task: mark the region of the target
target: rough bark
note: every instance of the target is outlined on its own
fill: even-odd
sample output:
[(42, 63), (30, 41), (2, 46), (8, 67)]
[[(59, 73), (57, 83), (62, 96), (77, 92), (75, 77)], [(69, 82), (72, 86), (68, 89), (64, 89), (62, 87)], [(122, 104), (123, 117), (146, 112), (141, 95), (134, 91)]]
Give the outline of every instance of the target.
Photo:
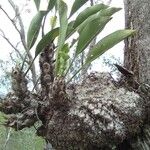
[[(134, 77), (138, 82), (143, 83), (150, 84), (150, 34), (150, 27), (149, 29), (150, 21), (150, 1), (148, 0), (124, 0), (125, 8), (125, 12), (126, 28), (131, 28), (136, 29), (137, 33), (134, 37), (128, 38), (125, 42), (125, 56), (124, 63), (125, 67), (134, 72)], [(150, 149), (150, 126), (148, 125), (144, 125), (147, 127), (143, 128), (143, 133), (141, 133), (139, 137), (136, 138), (136, 141), (133, 145), (134, 149), (143, 149), (147, 150)], [(146, 115), (148, 115), (147, 120), (145, 120), (145, 124), (149, 124), (150, 122), (150, 112)], [(148, 109), (150, 109), (149, 106)]]
[(12, 88), (13, 92), (8, 94), (0, 106), (0, 110), (6, 114), (13, 114), (7, 120), (5, 125), (20, 130), (24, 128), (33, 126), (37, 121), (41, 121), (41, 125), (37, 130), (37, 135), (43, 137), (48, 142), (57, 150), (82, 150), (111, 149), (119, 144), (123, 141), (139, 133), (146, 115), (147, 98), (150, 88), (145, 85), (140, 86), (137, 82), (133, 80), (132, 76), (129, 77), (120, 84), (118, 84), (112, 80), (111, 76), (107, 73), (92, 73), (85, 78), (86, 79), (79, 84), (65, 86), (65, 83), (62, 78), (50, 78), (54, 75), (49, 72), (51, 67), (49, 65), (45, 60), (49, 60), (52, 55), (48, 55), (48, 49), (50, 53), (51, 48), (47, 47), (42, 55), (41, 66), (41, 76), (42, 90), (39, 95), (31, 93), (27, 88), (27, 82), (23, 73), (17, 68), (12, 71)]
[[(150, 78), (142, 75), (141, 71), (145, 72), (142, 67), (145, 63), (141, 65), (143, 61), (148, 63), (148, 60), (143, 60), (140, 62), (141, 59), (147, 59), (140, 55), (142, 50), (146, 50), (140, 45), (143, 49), (138, 50), (137, 46), (142, 40), (141, 38), (138, 42), (138, 37), (142, 38), (143, 35), (138, 36), (139, 32), (134, 38), (126, 40), (126, 50), (124, 50), (130, 54), (125, 55), (127, 69), (117, 65), (118, 70), (120, 70), (124, 76), (124, 78), (118, 82), (113, 81), (111, 77), (108, 73), (92, 73), (86, 76), (84, 80), (77, 84), (66, 85), (65, 79), (62, 77), (54, 77), (54, 47), (53, 43), (48, 44), (41, 54), (39, 59), (41, 75), (40, 77), (41, 85), (41, 91), (38, 93), (33, 93), (27, 89), (27, 81), (22, 71), (19, 67), (12, 71), (12, 92), (8, 94), (0, 105), (0, 110), (6, 114), (14, 114), (7, 118), (5, 126), (13, 127), (14, 129), (19, 130), (24, 128), (33, 126), (38, 120), (42, 123), (37, 129), (37, 135), (43, 137), (47, 143), (51, 143), (56, 150), (86, 150), (107, 149), (105, 150), (114, 149), (128, 150), (130, 145), (135, 148), (137, 148), (137, 142), (132, 141), (136, 141), (137, 135), (144, 131), (144, 137), (149, 136), (149, 126), (143, 130), (143, 125), (148, 124), (149, 111), (150, 105), (149, 101), (150, 97), (150, 85), (144, 83)], [(145, 147), (144, 149), (148, 148), (149, 141), (144, 139), (145, 144), (139, 144), (138, 148), (141, 146)], [(141, 139), (138, 140), (142, 143)], [(133, 8), (138, 6), (132, 6)], [(130, 49), (127, 49), (128, 45)], [(46, 149), (50, 149), (47, 146)], [(128, 15), (129, 11), (126, 12)]]
[(135, 78), (142, 83), (144, 82), (145, 83), (150, 84), (150, 58), (149, 60), (150, 54), (150, 30), (149, 26), (150, 22), (150, 1), (148, 0), (124, 0), (125, 6), (125, 12), (126, 28), (131, 28), (136, 30), (138, 32), (137, 33), (134, 37), (128, 38), (125, 42), (125, 59), (124, 65), (125, 63), (126, 68), (133, 71), (135, 75)]
[(118, 65), (115, 66), (122, 72), (125, 78), (119, 82), (114, 82), (108, 73), (92, 73), (86, 76), (82, 82), (77, 84), (67, 85), (63, 77), (54, 77), (54, 51), (55, 47), (52, 43), (48, 44), (40, 55), (39, 63), (41, 71), (41, 75), (40, 79), (41, 83), (41, 89), (39, 93), (33, 93), (28, 90), (27, 84), (28, 82), (23, 71), (19, 68), (12, 69), (12, 92), (8, 93), (4, 100), (0, 105), (0, 110), (6, 114), (11, 114), (7, 119), (5, 126), (11, 127), (17, 130), (21, 130), (24, 128), (33, 126), (38, 120), (42, 123), (37, 129), (37, 135), (45, 139), (47, 143), (51, 143), (56, 150), (88, 150), (105, 149), (107, 150), (121, 146), (120, 143), (136, 135), (141, 132), (141, 127), (147, 118), (149, 103), (148, 99), (150, 98), (150, 86), (138, 83), (133, 77), (133, 73)]

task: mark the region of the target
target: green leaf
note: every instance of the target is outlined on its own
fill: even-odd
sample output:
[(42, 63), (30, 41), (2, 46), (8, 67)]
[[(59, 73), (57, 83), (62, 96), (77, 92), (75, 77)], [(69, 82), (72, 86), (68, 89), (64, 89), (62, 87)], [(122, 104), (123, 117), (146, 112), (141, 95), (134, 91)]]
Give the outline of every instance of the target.
[(98, 13), (98, 15), (105, 16), (110, 16), (117, 12), (121, 10), (122, 8), (111, 7), (111, 8), (104, 9)]
[(113, 47), (113, 46), (117, 44), (121, 41), (128, 37), (129, 36), (133, 35), (135, 32), (135, 30), (120, 30), (116, 31), (110, 34), (99, 41), (93, 48), (90, 52), (85, 62), (85, 66), (86, 65), (90, 63), (96, 59), (104, 53), (109, 49)]
[(34, 2), (36, 6), (37, 12), (39, 10), (40, 2), (40, 0), (34, 0)]
[(49, 0), (47, 11), (48, 9), (48, 11), (52, 10), (56, 3), (56, 0)]
[(83, 23), (82, 22), (80, 26), (79, 24), (78, 31), (79, 33), (83, 30), (86, 25), (90, 23), (89, 22), (93, 21), (94, 19), (106, 16), (111, 16), (118, 11), (122, 9), (120, 8), (111, 7), (111, 8), (104, 9), (93, 15), (92, 15), (86, 19)]
[(112, 33), (105, 37), (94, 46), (92, 50), (91, 50), (89, 55), (88, 55), (86, 60), (82, 67), (78, 69), (68, 81), (67, 84), (74, 78), (77, 74), (78, 73), (87, 65), (89, 64), (100, 56), (104, 53), (109, 49), (113, 47), (115, 45), (129, 36), (133, 35), (135, 32), (135, 30), (119, 30), (117, 31)]
[(67, 11), (68, 9), (66, 3), (61, 0), (58, 0), (57, 3), (59, 14), (60, 27), (59, 30), (58, 45), (58, 47), (56, 53), (56, 63), (55, 68), (55, 72), (58, 76), (58, 73), (60, 65), (60, 54), (59, 56), (61, 49), (62, 51), (63, 44), (64, 46), (67, 30), (68, 26)]
[(82, 31), (86, 26), (88, 24), (93, 21), (93, 20), (98, 19), (101, 17), (96, 14), (95, 14), (93, 15), (92, 15), (86, 19), (83, 23), (80, 24), (77, 28), (78, 33), (80, 34)]
[(72, 21), (68, 24), (67, 33), (66, 32), (67, 37), (65, 38), (69, 38), (76, 30), (73, 28), (74, 22), (74, 21)]
[[(90, 23), (89, 22), (93, 21), (94, 19), (99, 18), (105, 16), (110, 16), (117, 12), (118, 11), (122, 9), (120, 8), (116, 8), (114, 7), (108, 8), (108, 6), (101, 4), (99, 5), (99, 9), (101, 5), (101, 8), (98, 12), (91, 15), (85, 19), (81, 19), (81, 23), (80, 21), (79, 25), (74, 25), (77, 24), (77, 20), (76, 18), (76, 21), (73, 21), (69, 23), (69, 29), (71, 29), (67, 31), (67, 38), (73, 34), (77, 29), (79, 33), (83, 30), (86, 25)], [(81, 12), (78, 17), (77, 16), (78, 20), (80, 15), (81, 18), (81, 13), (84, 17), (84, 13), (82, 12)], [(90, 10), (85, 10), (88, 11)]]
[(101, 17), (100, 19), (98, 18), (95, 19), (85, 26), (85, 27), (81, 33), (79, 37), (79, 39), (76, 50), (76, 55), (79, 55), (90, 43), (103, 29), (105, 26), (111, 19), (110, 17)]
[(74, 24), (74, 28), (78, 27), (81, 23), (85, 21), (88, 17), (96, 13), (101, 10), (108, 8), (109, 7), (103, 4), (98, 4), (87, 8), (78, 15), (76, 19)]
[(55, 39), (59, 34), (59, 28), (56, 28), (52, 30), (45, 35), (39, 42), (36, 47), (35, 56), (36, 58), (37, 56), (38, 55), (39, 55), (45, 47)]
[(66, 69), (68, 66), (68, 59), (70, 58), (68, 52), (69, 54), (69, 48), (68, 44), (65, 44), (59, 54), (60, 56), (59, 60), (60, 58), (60, 64), (58, 65), (60, 65), (58, 73), (60, 75), (64, 75), (64, 73)]
[(72, 7), (70, 15), (70, 17), (81, 7), (89, 0), (75, 0)]
[[(52, 42), (59, 34), (59, 28), (54, 28), (56, 29), (53, 29), (50, 31), (45, 35), (43, 37), (39, 42), (36, 47), (35, 56), (39, 55), (40, 51), (41, 53), (42, 51), (46, 46), (48, 44)], [(74, 22), (70, 22), (68, 25), (67, 31), (68, 35), (72, 30), (72, 27)]]
[(76, 55), (80, 54), (90, 43), (103, 29), (107, 23), (112, 19), (109, 17), (115, 13), (120, 10), (120, 8), (116, 8), (112, 7), (113, 8), (104, 9), (99, 12), (98, 13), (91, 16), (82, 23), (79, 27), (79, 34), (80, 34), (78, 43), (76, 51)]
[(46, 11), (39, 11), (33, 18), (31, 21), (28, 31), (27, 36), (27, 46), (29, 50), (30, 50), (36, 41), (36, 40), (38, 36), (41, 25), (42, 20), (44, 16), (46, 13)]

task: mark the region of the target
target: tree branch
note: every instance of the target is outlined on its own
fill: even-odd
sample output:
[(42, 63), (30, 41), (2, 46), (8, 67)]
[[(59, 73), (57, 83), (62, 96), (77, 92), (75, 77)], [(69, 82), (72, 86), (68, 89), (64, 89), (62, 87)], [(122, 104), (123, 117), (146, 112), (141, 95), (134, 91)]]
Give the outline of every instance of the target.
[(0, 34), (1, 36), (2, 37), (6, 40), (9, 45), (18, 53), (19, 57), (23, 60), (23, 57), (19, 50), (15, 47), (12, 43), (5, 35), (2, 29), (0, 29), (0, 30), (2, 34)]
[(16, 30), (19, 34), (22, 40), (22, 36), (20, 31), (16, 25), (13, 19), (11, 19), (7, 12), (2, 8), (2, 5), (0, 8), (11, 22), (13, 26), (14, 26)]
[[(28, 50), (25, 39), (25, 32), (23, 23), (22, 19), (20, 15), (18, 6), (11, 0), (8, 0), (14, 11), (16, 15), (15, 17), (18, 19), (20, 27), (20, 32), (19, 30), (14, 22), (12, 22), (12, 20), (7, 13), (5, 13), (9, 19), (9, 21), (10, 19), (13, 25), (14, 25), (20, 36), (22, 44), (23, 45), (28, 57), (29, 61), (29, 66), (30, 64), (33, 60), (33, 58), (31, 54)], [(36, 73), (36, 71), (34, 63), (33, 63), (31, 68), (30, 68), (33, 80), (33, 84), (35, 85), (37, 80)], [(38, 86), (36, 86), (35, 90), (38, 91)], [(27, 57), (25, 55), (25, 57), (24, 61), (25, 61)], [(22, 63), (24, 64), (24, 62)]]
[(14, 11), (16, 15), (15, 17), (18, 19), (20, 27), (20, 31), (19, 32), (21, 39), (23, 45), (26, 50), (25, 34), (24, 27), (22, 19), (20, 15), (18, 6), (14, 4), (15, 3), (11, 0), (8, 0), (10, 4), (14, 10)]

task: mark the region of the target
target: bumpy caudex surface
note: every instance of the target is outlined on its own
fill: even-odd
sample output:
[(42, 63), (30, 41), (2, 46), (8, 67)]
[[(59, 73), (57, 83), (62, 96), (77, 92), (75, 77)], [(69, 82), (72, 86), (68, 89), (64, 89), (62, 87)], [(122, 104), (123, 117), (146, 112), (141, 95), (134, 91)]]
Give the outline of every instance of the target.
[(73, 149), (77, 150), (79, 149), (83, 150), (104, 149), (110, 149), (116, 146), (125, 140), (132, 137), (141, 132), (141, 127), (148, 119), (148, 111), (150, 106), (149, 102), (150, 94), (150, 87), (136, 82), (132, 77), (132, 74), (125, 76), (124, 80), (118, 82), (114, 82), (109, 73), (92, 73), (86, 76), (84, 80), (77, 84), (72, 84), (66, 85), (65, 81), (63, 77), (55, 77), (53, 72), (54, 66), (53, 53), (52, 53), (54, 45), (50, 43), (40, 55), (41, 83), (41, 91), (34, 93), (28, 90), (27, 84), (28, 82), (24, 76), (24, 73), (18, 68), (13, 69), (12, 74), (12, 90), (3, 100), (0, 105), (0, 110), (6, 114), (9, 114), (5, 124), (5, 126), (11, 127), (16, 130), (20, 130), (24, 128), (33, 126), (38, 120), (42, 123), (37, 129), (37, 135), (42, 137), (51, 143), (54, 148), (60, 150), (69, 150)]

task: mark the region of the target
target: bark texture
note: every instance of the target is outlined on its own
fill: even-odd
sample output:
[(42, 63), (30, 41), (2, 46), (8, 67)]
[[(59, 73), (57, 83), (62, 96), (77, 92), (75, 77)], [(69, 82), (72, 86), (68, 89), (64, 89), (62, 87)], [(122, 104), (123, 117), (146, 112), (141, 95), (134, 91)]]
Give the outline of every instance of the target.
[[(137, 82), (134, 82), (133, 78), (131, 76), (120, 85), (113, 81), (109, 73), (92, 73), (85, 78), (80, 84), (73, 84), (66, 87), (62, 79), (54, 78), (53, 84), (51, 86), (50, 78), (47, 74), (49, 70), (48, 63), (44, 61), (42, 75), (41, 81), (43, 84), (42, 90), (40, 94), (34, 94), (27, 89), (27, 82), (21, 71), (17, 68), (12, 71), (12, 92), (8, 94), (0, 106), (0, 110), (6, 114), (12, 114), (5, 123), (5, 126), (13, 127), (17, 130), (20, 130), (24, 128), (33, 126), (37, 121), (41, 121), (41, 126), (37, 128), (37, 135), (42, 137), (57, 150), (84, 150), (109, 149), (116, 148), (118, 144), (131, 137), (139, 133), (146, 115), (147, 97), (147, 91), (143, 90), (146, 88), (150, 91), (150, 87), (143, 85), (139, 86)], [(43, 60), (45, 60), (43, 57), (44, 53), (42, 55)]]
[(143, 110), (141, 106), (144, 106), (141, 99), (138, 94), (134, 92), (130, 92), (124, 88), (119, 88), (114, 85), (109, 74), (105, 73), (97, 74), (99, 73), (93, 73), (86, 77), (86, 79), (79, 85), (74, 85), (74, 91), (68, 87), (67, 92), (72, 102), (71, 108), (64, 112), (58, 111), (54, 112), (54, 114), (51, 120), (48, 125), (48, 138), (50, 142), (55, 147), (60, 150), (78, 149), (93, 149), (94, 147), (101, 148), (107, 147), (108, 149), (112, 149), (111, 148), (125, 139), (129, 136), (138, 133), (140, 125), (142, 121)]
[[(148, 84), (150, 85), (150, 14), (150, 1), (148, 0), (124, 0), (125, 8), (125, 12), (126, 28), (131, 28), (136, 29), (137, 33), (134, 37), (128, 38), (125, 42), (125, 59), (124, 63), (125, 67), (134, 72), (134, 77), (138, 82)], [(143, 128), (143, 132), (136, 139), (136, 143), (132, 144), (134, 149), (140, 149), (149, 150), (150, 148), (150, 125), (149, 127), (150, 121), (150, 112), (146, 115), (148, 115), (147, 119), (145, 121), (146, 127)], [(148, 106), (147, 109), (150, 109)]]
[(113, 148), (117, 148), (118, 145), (124, 141), (136, 135), (141, 132), (141, 128), (148, 115), (147, 114), (149, 106), (148, 100), (150, 97), (150, 86), (138, 83), (134, 78), (134, 74), (126, 69), (116, 64), (116, 66), (124, 76), (125, 78), (119, 82), (115, 82), (108, 73), (92, 73), (86, 76), (84, 80), (79, 83), (75, 84), (66, 85), (65, 78), (54, 76), (54, 51), (55, 47), (53, 43), (48, 44), (40, 55), (39, 62), (41, 73), (40, 79), (41, 83), (41, 90), (37, 93), (32, 93), (28, 88), (27, 84), (28, 82), (22, 69), (17, 67), (12, 70), (12, 92), (8, 93), (3, 102), (0, 103), (0, 110), (6, 114), (10, 114), (10, 116), (6, 119), (5, 126), (14, 128), (16, 130), (21, 130), (24, 128), (33, 126), (37, 121), (42, 123), (37, 129), (37, 135), (45, 139), (47, 143), (51, 143), (56, 150), (89, 150), (104, 149), (108, 150)]
[[(150, 82), (149, 70), (150, 64), (148, 58), (149, 53), (148, 32), (148, 22), (149, 16), (142, 15), (142, 11), (146, 11), (149, 12), (147, 6), (149, 2), (145, 0), (141, 2), (138, 0), (136, 1), (124, 1), (127, 3), (126, 16), (128, 28), (133, 26), (138, 31), (136, 35), (126, 41), (125, 58), (125, 66), (129, 69), (116, 65), (116, 66), (120, 72), (124, 75), (124, 78), (118, 82), (115, 82), (108, 73), (92, 73), (86, 76), (84, 80), (79, 83), (67, 85), (64, 78), (55, 76), (54, 71), (54, 64), (55, 66), (54, 55), (55, 47), (53, 43), (48, 44), (40, 55), (39, 61), (41, 77), (40, 78), (41, 87), (39, 93), (33, 93), (28, 90), (27, 84), (28, 82), (23, 71), (19, 68), (15, 68), (12, 72), (12, 91), (8, 94), (0, 105), (0, 110), (6, 114), (11, 114), (7, 119), (5, 125), (13, 128), (17, 130), (20, 130), (24, 128), (33, 126), (38, 120), (42, 123), (37, 129), (37, 135), (45, 139), (48, 146), (44, 149), (49, 149), (48, 144), (51, 143), (54, 149), (59, 150), (101, 150), (99, 149), (107, 150), (111, 149), (128, 150), (132, 148), (139, 149), (143, 147), (144, 150), (148, 150), (149, 146), (148, 135), (149, 137), (149, 122), (150, 101), (149, 103), (150, 95), (150, 86), (148, 85)], [(140, 138), (136, 135), (141, 134)], [(137, 15), (142, 17), (136, 18)], [(143, 6), (139, 6), (142, 4), (143, 2)], [(143, 20), (137, 20), (141, 18)]]
[(148, 0), (124, 0), (125, 8), (125, 15), (126, 25), (125, 23), (126, 28), (131, 28), (136, 30), (137, 32), (137, 34), (133, 37), (128, 38), (125, 42), (125, 63), (124, 63), (126, 68), (133, 71), (136, 79), (142, 83), (145, 83), (150, 84), (150, 38), (150, 13), (150, 1)]

